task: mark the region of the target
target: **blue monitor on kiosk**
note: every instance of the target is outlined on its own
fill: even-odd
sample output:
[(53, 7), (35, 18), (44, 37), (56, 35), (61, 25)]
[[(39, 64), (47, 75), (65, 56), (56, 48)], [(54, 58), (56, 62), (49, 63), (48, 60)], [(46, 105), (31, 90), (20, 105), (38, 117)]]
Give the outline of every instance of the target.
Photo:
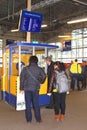
[(20, 15), (19, 28), (20, 31), (29, 32), (40, 32), (41, 31), (41, 27), (43, 16), (42, 14), (37, 13), (25, 10), (22, 10)]
[(6, 39), (6, 45), (12, 44), (15, 43), (15, 40), (10, 39)]

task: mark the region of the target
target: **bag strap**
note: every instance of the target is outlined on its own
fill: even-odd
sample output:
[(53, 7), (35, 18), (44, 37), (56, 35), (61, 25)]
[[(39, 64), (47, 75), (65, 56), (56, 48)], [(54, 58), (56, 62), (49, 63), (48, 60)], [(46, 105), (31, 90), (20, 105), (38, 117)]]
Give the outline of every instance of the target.
[(28, 69), (27, 67), (27, 71), (34, 80), (35, 81), (39, 84), (38, 80), (36, 79)]

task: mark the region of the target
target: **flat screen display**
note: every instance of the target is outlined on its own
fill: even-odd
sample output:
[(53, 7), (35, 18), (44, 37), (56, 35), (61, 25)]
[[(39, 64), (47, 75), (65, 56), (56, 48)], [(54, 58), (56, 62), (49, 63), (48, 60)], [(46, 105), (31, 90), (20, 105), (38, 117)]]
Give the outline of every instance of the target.
[(15, 43), (15, 40), (10, 39), (6, 39), (6, 45), (12, 44)]
[(66, 40), (63, 44), (63, 50), (61, 51), (70, 51), (71, 49), (71, 40), (67, 41)]
[(20, 15), (19, 28), (20, 31), (29, 32), (40, 32), (41, 31), (41, 27), (43, 16), (43, 15), (38, 13), (25, 10), (22, 10), (21, 14)]

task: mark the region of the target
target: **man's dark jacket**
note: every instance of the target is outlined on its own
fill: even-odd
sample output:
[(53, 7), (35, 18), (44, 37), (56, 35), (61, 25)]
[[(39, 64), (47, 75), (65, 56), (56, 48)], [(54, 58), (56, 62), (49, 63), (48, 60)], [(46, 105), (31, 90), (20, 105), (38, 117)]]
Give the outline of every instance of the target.
[(52, 60), (50, 66), (49, 64), (47, 69), (48, 81), (48, 89), (49, 87), (50, 81), (52, 73), (54, 69), (54, 62)]
[(45, 79), (46, 79), (46, 75), (42, 68), (40, 67), (35, 63), (32, 63), (28, 66), (24, 67), (20, 75), (20, 90), (26, 90), (33, 91), (41, 89), (40, 88), (40, 84), (44, 83)]

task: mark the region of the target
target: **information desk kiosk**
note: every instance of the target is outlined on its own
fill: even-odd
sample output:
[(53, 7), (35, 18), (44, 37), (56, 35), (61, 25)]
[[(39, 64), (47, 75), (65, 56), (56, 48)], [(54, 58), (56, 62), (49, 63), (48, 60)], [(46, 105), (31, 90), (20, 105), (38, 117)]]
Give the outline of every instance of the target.
[[(37, 44), (29, 43), (25, 42), (25, 43), (20, 42), (16, 42), (16, 43), (8, 45), (4, 48), (3, 53), (3, 74), (1, 82), (2, 82), (1, 87), (2, 87), (1, 91), (2, 95), (2, 100), (4, 100), (9, 104), (15, 107), (17, 109), (15, 110), (20, 110), (25, 109), (24, 106), (25, 105), (24, 101), (20, 101), (23, 100), (24, 96), (21, 97), (20, 92), (20, 74), (23, 67), (29, 64), (29, 58), (31, 55), (35, 55), (39, 56), (38, 59), (40, 60), (40, 56), (47, 56), (48, 54), (49, 49), (55, 49), (59, 47), (54, 45), (41, 44)], [(47, 96), (47, 77), (45, 83), (41, 86), (39, 94), (40, 95), (39, 102), (40, 105), (44, 105), (48, 104), (50, 100), (49, 96)], [(47, 71), (47, 67), (44, 62), (43, 60), (42, 65), (41, 64), (41, 60), (40, 62), (39, 60), (39, 64), (45, 71), (45, 72)]]

